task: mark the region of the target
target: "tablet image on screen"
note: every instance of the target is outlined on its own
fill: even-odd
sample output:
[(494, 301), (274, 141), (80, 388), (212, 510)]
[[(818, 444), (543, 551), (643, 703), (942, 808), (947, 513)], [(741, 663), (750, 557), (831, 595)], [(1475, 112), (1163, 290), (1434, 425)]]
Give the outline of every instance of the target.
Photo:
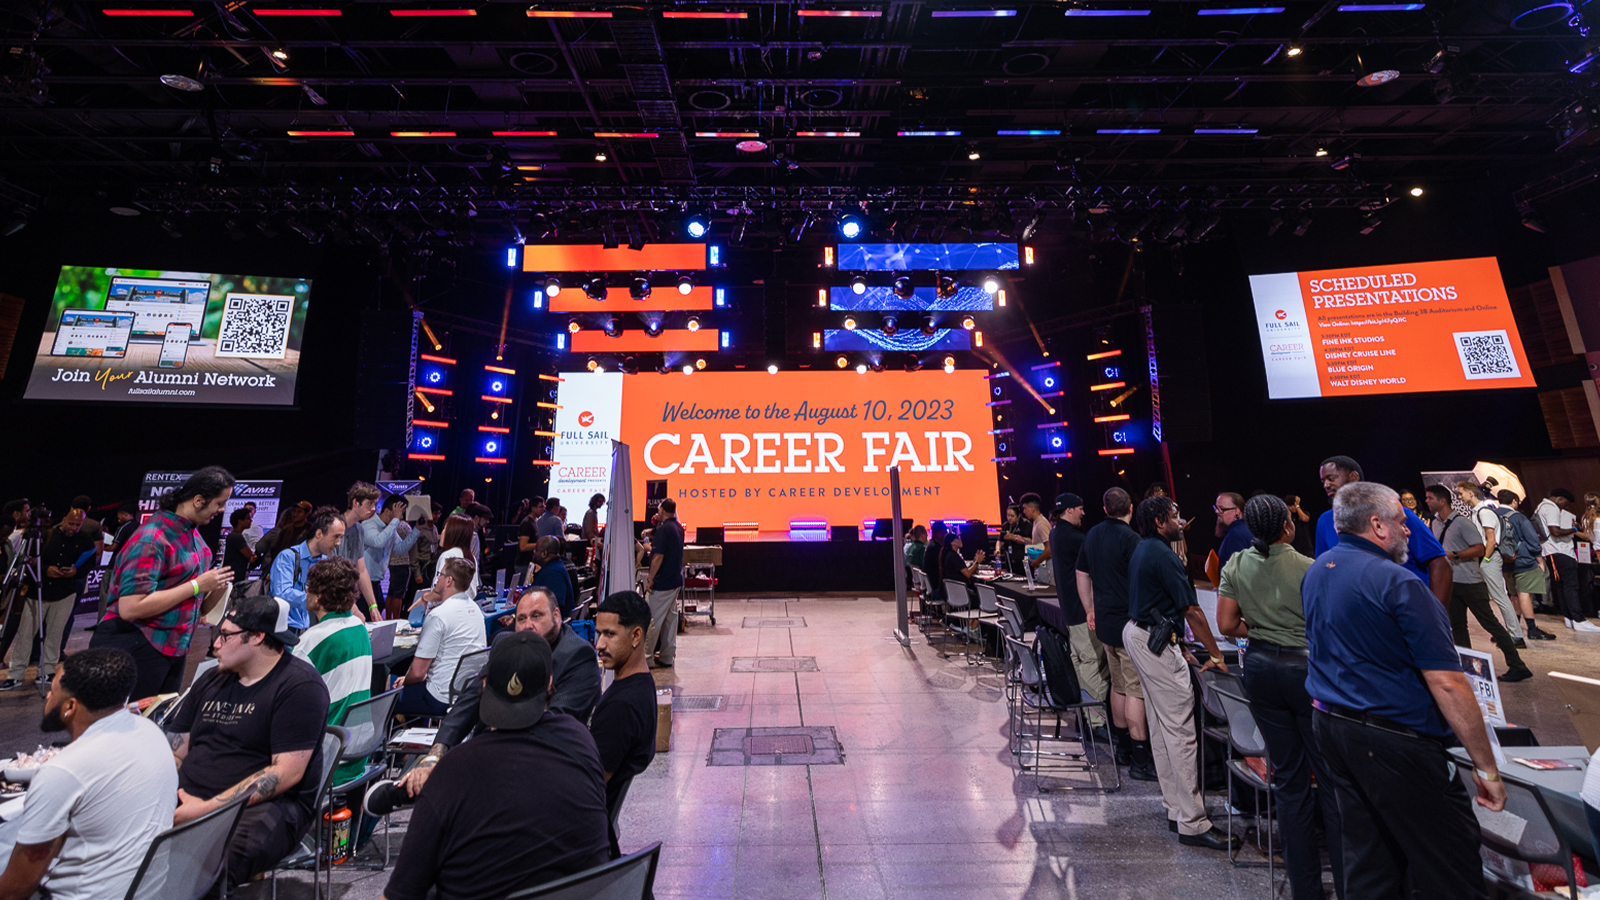
[(82, 309), (68, 309), (63, 311), (51, 350), (52, 356), (70, 356), (124, 358), (136, 316), (135, 313)]
[(199, 339), (211, 286), (210, 281), (128, 276), (112, 277), (105, 305), (106, 310), (135, 312), (137, 316), (132, 337), (136, 340), (165, 341), (168, 325), (177, 322), (188, 324), (191, 330), (189, 340)]

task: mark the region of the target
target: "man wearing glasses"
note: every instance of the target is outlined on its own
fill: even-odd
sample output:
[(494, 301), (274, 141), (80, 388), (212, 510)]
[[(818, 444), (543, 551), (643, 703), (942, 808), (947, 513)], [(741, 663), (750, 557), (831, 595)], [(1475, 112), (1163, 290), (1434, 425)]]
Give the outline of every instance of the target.
[(319, 784), (321, 744), (330, 696), (315, 667), (285, 650), (299, 641), (289, 627), (290, 603), (279, 598), (260, 596), (240, 600), (219, 626), (213, 644), (219, 665), (196, 681), (171, 726), (170, 740), (179, 769), (179, 797), (173, 824), (180, 825), (204, 815), (243, 795), (250, 798), (228, 848), (228, 876), (236, 884), (246, 882), (284, 857), (311, 828)]
[(1250, 547), (1253, 537), (1244, 519), (1243, 510), (1244, 500), (1240, 494), (1232, 492), (1222, 492), (1217, 497), (1213, 508), (1217, 516), (1216, 536), (1221, 539), (1217, 551), (1219, 566), (1225, 565), (1234, 554)]

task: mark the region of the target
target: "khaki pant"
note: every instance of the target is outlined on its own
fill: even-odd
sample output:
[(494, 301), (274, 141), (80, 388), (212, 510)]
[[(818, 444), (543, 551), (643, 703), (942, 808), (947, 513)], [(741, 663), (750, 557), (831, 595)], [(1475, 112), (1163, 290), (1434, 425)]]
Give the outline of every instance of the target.
[[(651, 624), (645, 639), (644, 648), (647, 657), (659, 649), (660, 664), (668, 666), (673, 665), (675, 660), (675, 643), (678, 627), (677, 599), (681, 588), (672, 588), (667, 590), (651, 591), (647, 597), (651, 612)], [(659, 637), (660, 647), (655, 645)]]
[(1524, 639), (1523, 623), (1509, 596), (1502, 568), (1503, 559), (1497, 551), (1485, 557), (1480, 562), (1480, 567), (1492, 601), (1504, 621), (1513, 641)]
[[(1069, 648), (1074, 668), (1082, 690), (1098, 701), (1107, 701), (1109, 688), (1108, 669), (1103, 649), (1099, 641), (1087, 624), (1078, 624), (1069, 627)], [(1104, 716), (1097, 711), (1090, 711), (1089, 718), (1091, 726), (1104, 725)]]
[[(76, 599), (76, 593), (58, 600), (44, 602), (44, 634), (40, 654), (40, 663), (36, 677), (41, 680), (53, 674), (58, 663), (62, 636), (72, 615)], [(38, 598), (30, 598), (23, 606), (18, 632), (13, 643), (11, 665), (7, 676), (9, 680), (18, 681), (23, 679), (30, 659), (32, 640), (40, 635), (39, 609), (40, 604)]]
[(1124, 627), (1124, 644), (1138, 672), (1143, 689), (1153, 755), (1168, 819), (1176, 821), (1179, 835), (1199, 835), (1212, 828), (1201, 795), (1198, 768), (1198, 738), (1194, 716), (1194, 695), (1188, 664), (1177, 647), (1169, 645), (1158, 655), (1149, 651), (1147, 630), (1130, 620)]

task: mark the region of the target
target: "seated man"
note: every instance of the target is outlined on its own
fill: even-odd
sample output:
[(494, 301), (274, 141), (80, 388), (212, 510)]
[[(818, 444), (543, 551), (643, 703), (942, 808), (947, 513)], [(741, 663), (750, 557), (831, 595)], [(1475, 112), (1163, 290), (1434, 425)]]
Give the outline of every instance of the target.
[(480, 713), (489, 730), (458, 747), (440, 762), (413, 810), (395, 868), (382, 896), (388, 900), (423, 900), (435, 889), (440, 899), (497, 898), (600, 865), (609, 859), (603, 773), (593, 739), (583, 725), (567, 714), (547, 708), (553, 682), (551, 645), (536, 633), (525, 631), (508, 635), (495, 644), (486, 667)]
[(636, 593), (628, 591), (611, 594), (598, 607), (596, 617), (597, 650), (602, 666), (615, 672), (615, 680), (604, 693), (589, 725), (598, 751), (606, 783), (607, 809), (612, 818), (609, 836), (612, 859), (621, 857), (614, 819), (618, 814), (623, 792), (634, 777), (647, 768), (655, 753), (657, 714), (655, 681), (649, 670), (647, 655), (639, 649), (652, 618), (648, 603)]
[[(601, 695), (599, 669), (594, 648), (565, 624), (549, 593), (541, 588), (529, 588), (519, 600), (514, 623), (516, 632), (536, 632), (551, 644), (553, 656), (553, 690), (549, 708), (568, 713), (582, 723), (587, 721)], [(435, 744), (426, 756), (416, 762), (399, 783), (388, 781), (376, 783), (368, 792), (366, 808), (372, 815), (385, 815), (420, 792), (435, 765), (445, 752), (483, 729), (484, 723), (480, 716), (481, 680), (473, 680), (463, 690), (440, 723)], [(503, 632), (495, 637), (497, 643), (511, 632)]]
[(0, 899), (13, 900), (39, 895), (59, 900), (114, 900), (125, 896), (152, 840), (171, 826), (179, 783), (167, 743), (158, 726), (125, 710), (124, 706), (136, 681), (136, 663), (126, 650), (96, 647), (69, 656), (51, 685), (40, 729), (47, 733), (65, 731), (72, 742), (35, 772), (17, 825), (16, 842), (0, 880)]
[(486, 648), (487, 640), (483, 615), (469, 591), (475, 572), (473, 564), (465, 559), (453, 558), (446, 561), (440, 570), (433, 592), (445, 599), (429, 612), (424, 622), (411, 666), (398, 683), (405, 687), (396, 704), (395, 713), (403, 715), (442, 716), (449, 710), (452, 680), (461, 656)]
[[(330, 556), (312, 566), (306, 580), (304, 594), (308, 611), (316, 623), (301, 636), (293, 651), (294, 655), (310, 663), (322, 677), (329, 694), (328, 725), (342, 725), (348, 708), (370, 698), (373, 679), (373, 662), (368, 628), (351, 612), (359, 594), (357, 567), (346, 558)], [(334, 783), (339, 784), (361, 775), (365, 769), (365, 760), (357, 759), (341, 763), (336, 770)]]
[(314, 667), (285, 650), (299, 640), (289, 628), (290, 605), (280, 598), (258, 596), (239, 600), (217, 629), (214, 645), (218, 666), (197, 679), (170, 726), (180, 785), (174, 825), (194, 820), (242, 795), (250, 798), (228, 848), (228, 877), (236, 884), (247, 882), (286, 856), (312, 826), (321, 770), (321, 742), (327, 720), (328, 692)]
[(556, 598), (562, 618), (571, 618), (574, 604), (571, 583), (566, 565), (560, 554), (562, 548), (560, 539), (553, 537), (540, 537), (536, 542), (533, 556), (536, 571), (530, 581), (529, 585), (545, 588)]

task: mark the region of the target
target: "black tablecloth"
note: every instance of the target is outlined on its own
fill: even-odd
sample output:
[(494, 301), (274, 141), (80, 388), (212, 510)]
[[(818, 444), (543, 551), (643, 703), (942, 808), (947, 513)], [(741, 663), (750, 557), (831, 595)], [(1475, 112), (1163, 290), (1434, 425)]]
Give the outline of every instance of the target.
[(1040, 585), (1030, 590), (1024, 581), (998, 581), (988, 582), (995, 589), (997, 596), (1006, 598), (1016, 606), (1025, 628), (1044, 622), (1063, 634), (1067, 633), (1069, 627), (1066, 622), (1053, 587)]

